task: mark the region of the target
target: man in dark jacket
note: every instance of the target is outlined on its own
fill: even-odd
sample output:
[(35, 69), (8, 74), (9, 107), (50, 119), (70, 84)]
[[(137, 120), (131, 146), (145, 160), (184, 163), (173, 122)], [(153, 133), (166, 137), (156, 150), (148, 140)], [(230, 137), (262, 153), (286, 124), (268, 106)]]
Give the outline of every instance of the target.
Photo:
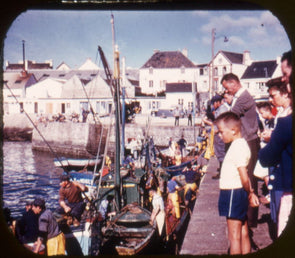
[(38, 220), (39, 216), (33, 212), (32, 207), (32, 202), (27, 201), (26, 206), (26, 210), (23, 214), (20, 220), (17, 222), (16, 233), (18, 237), (20, 242), (24, 244), (27, 243), (31, 243), (36, 241), (37, 240), (38, 232)]

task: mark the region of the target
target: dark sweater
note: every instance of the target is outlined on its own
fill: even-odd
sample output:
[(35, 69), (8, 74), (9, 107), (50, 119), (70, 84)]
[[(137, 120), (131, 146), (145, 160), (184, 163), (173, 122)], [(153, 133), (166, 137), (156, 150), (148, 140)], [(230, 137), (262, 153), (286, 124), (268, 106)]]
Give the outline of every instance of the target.
[(237, 99), (234, 105), (231, 110), (233, 112), (240, 116), (242, 125), (241, 127), (242, 137), (246, 139), (246, 141), (250, 141), (255, 139), (258, 137), (257, 133), (258, 129), (258, 125), (256, 109), (256, 105), (254, 100), (247, 90), (246, 90), (242, 92), (242, 93)]

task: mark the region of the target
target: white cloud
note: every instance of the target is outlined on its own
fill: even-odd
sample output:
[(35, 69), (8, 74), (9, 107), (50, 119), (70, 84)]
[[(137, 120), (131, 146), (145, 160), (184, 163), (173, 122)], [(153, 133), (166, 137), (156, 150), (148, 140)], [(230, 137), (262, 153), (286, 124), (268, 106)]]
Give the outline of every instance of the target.
[(243, 47), (247, 45), (247, 41), (246, 43), (241, 37), (236, 36), (233, 36), (229, 37), (229, 40), (227, 44), (230, 46), (228, 47), (233, 46), (243, 46)]
[(193, 11), (192, 15), (193, 13), (193, 16), (203, 17), (201, 18), (209, 17), (210, 13), (209, 11)]

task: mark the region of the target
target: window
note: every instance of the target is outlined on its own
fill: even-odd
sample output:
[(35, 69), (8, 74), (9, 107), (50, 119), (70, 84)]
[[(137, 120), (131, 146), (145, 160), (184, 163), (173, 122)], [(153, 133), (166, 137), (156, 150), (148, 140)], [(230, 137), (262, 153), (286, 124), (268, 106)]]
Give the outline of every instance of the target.
[(153, 81), (151, 79), (149, 82), (149, 88), (153, 88)]
[(153, 67), (150, 67), (149, 70), (149, 74), (153, 74)]
[(34, 102), (34, 113), (37, 114), (38, 112), (38, 102)]
[(225, 75), (227, 70), (225, 66), (224, 65), (222, 72), (224, 76), (224, 73)]
[(183, 66), (181, 66), (181, 74), (184, 74), (185, 72), (185, 67)]
[(179, 105), (183, 105), (183, 99), (178, 99), (178, 103)]
[(214, 69), (214, 76), (218, 76), (218, 68), (216, 66)]
[(200, 75), (204, 75), (204, 69), (202, 68), (200, 68)]
[(264, 88), (265, 83), (263, 82), (257, 82), (256, 84), (258, 89), (261, 90), (265, 89)]
[(96, 113), (99, 114), (100, 114), (100, 103), (98, 100), (96, 103)]
[(61, 103), (61, 113), (64, 114), (65, 112), (65, 103)]

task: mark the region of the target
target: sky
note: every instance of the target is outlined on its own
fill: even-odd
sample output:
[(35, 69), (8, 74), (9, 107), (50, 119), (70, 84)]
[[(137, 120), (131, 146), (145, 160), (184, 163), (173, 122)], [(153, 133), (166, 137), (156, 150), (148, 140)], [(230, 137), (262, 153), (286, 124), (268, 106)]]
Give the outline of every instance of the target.
[[(29, 10), (20, 14), (14, 21), (7, 32), (4, 44), (4, 61), (15, 63), (23, 59), (22, 50), (22, 40), (25, 40), (25, 51), (26, 59), (41, 62), (52, 59), (54, 68), (64, 62), (72, 68), (78, 68), (89, 58), (103, 69), (98, 52), (98, 46), (101, 46), (110, 65), (112, 60), (112, 37), (111, 14), (114, 15), (115, 40), (120, 52), (120, 58), (125, 57), (127, 67), (140, 68), (153, 55), (154, 50), (167, 51), (182, 51), (185, 47), (188, 52), (188, 58), (196, 64), (208, 63), (211, 59), (211, 52), (212, 44), (211, 40), (212, 28), (216, 29), (214, 45), (215, 54), (220, 50), (242, 53), (246, 50), (250, 51), (251, 58), (258, 61), (263, 60), (274, 60), (284, 52), (292, 49), (289, 40), (284, 28), (276, 17), (269, 11), (265, 10), (237, 11), (208, 11), (204, 10), (180, 11), (119, 11), (103, 10), (88, 11), (42, 10)], [(224, 42), (224, 35), (228, 38), (229, 42)]]

